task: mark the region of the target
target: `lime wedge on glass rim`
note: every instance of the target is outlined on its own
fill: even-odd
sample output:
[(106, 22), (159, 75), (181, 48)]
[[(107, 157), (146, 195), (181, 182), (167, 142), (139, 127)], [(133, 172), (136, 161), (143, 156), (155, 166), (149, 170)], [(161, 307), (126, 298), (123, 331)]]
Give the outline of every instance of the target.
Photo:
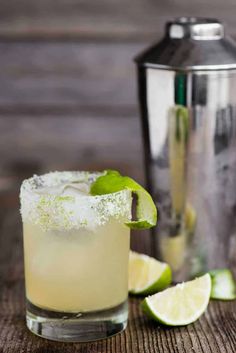
[(129, 258), (129, 291), (131, 294), (142, 295), (146, 295), (155, 293), (162, 290), (166, 288), (170, 285), (172, 277), (170, 266), (153, 258), (146, 255), (130, 251)]
[(153, 319), (163, 324), (171, 326), (180, 326), (187, 325), (195, 321), (203, 314), (207, 307), (210, 299), (211, 287), (211, 279), (209, 274), (205, 274), (205, 275), (188, 282), (178, 284), (175, 286), (145, 298), (141, 304), (142, 308), (147, 315)]
[(210, 277), (211, 275), (212, 284), (211, 297), (212, 299), (227, 300), (232, 300), (236, 299), (236, 284), (233, 276), (231, 271), (228, 269), (218, 269), (210, 271), (209, 270)]
[(155, 226), (157, 221), (157, 210), (151, 196), (144, 188), (131, 178), (127, 176), (122, 176), (119, 172), (111, 170), (107, 170), (104, 175), (99, 176), (91, 185), (90, 192), (91, 195), (100, 195), (112, 193), (127, 189), (137, 196), (136, 214), (137, 220), (135, 220), (125, 223), (129, 228), (134, 229), (148, 229)]

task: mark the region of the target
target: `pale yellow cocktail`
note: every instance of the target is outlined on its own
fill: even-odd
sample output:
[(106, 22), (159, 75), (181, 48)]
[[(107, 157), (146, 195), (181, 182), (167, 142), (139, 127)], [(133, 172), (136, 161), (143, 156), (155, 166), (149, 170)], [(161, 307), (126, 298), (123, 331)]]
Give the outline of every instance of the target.
[[(131, 205), (132, 199), (130, 190), (124, 190), (110, 194), (98, 196), (89, 195), (89, 186), (101, 174), (82, 172), (54, 172), (40, 177), (36, 176), (23, 182), (21, 189), (21, 211), (23, 223), (26, 291), (28, 315), (27, 319), (28, 327), (35, 332), (34, 321), (48, 319), (49, 312), (61, 313), (61, 318), (81, 317), (82, 324), (83, 319), (97, 311), (109, 313), (106, 320), (111, 319), (112, 311), (119, 308), (116, 320), (127, 321), (127, 309), (126, 304), (128, 293), (128, 260), (130, 240), (130, 229), (124, 224), (131, 220)], [(52, 336), (49, 331), (48, 336)]]
[(26, 294), (28, 299), (32, 303), (42, 308), (51, 310), (69, 312), (83, 312), (100, 310), (114, 307), (126, 301), (127, 295), (128, 274), (127, 272), (129, 245), (130, 238), (129, 236), (130, 230), (124, 225), (114, 219), (106, 224), (98, 227), (94, 231), (85, 229), (69, 230), (65, 232), (50, 231), (44, 232), (39, 226), (25, 223), (24, 230), (25, 269), (26, 289)]

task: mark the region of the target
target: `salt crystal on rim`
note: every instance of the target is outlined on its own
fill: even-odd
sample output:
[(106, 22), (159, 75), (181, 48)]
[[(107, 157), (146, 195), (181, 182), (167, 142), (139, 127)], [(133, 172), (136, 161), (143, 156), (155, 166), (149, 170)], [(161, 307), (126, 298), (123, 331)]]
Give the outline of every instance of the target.
[(93, 229), (106, 223), (112, 218), (117, 219), (121, 224), (131, 220), (131, 212), (132, 196), (130, 191), (126, 189), (115, 193), (93, 196), (89, 194), (90, 186), (102, 173), (93, 173), (81, 171), (82, 172), (52, 172), (39, 176), (35, 175), (31, 178), (24, 180), (21, 186), (20, 196), (21, 204), (21, 213), (23, 222), (28, 222), (39, 225), (45, 231), (52, 229), (59, 230), (64, 230), (77, 229), (83, 227)]

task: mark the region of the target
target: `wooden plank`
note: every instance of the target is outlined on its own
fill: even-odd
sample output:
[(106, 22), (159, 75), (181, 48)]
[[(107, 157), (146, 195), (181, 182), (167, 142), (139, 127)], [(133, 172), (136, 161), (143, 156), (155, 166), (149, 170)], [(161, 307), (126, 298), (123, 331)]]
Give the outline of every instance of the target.
[(119, 169), (124, 173), (128, 174), (143, 182), (143, 172), (142, 147), (140, 126), (138, 117), (128, 117), (130, 118), (118, 117), (113, 118), (90, 116), (81, 116), (41, 116), (40, 118), (29, 116), (0, 116), (0, 165), (1, 175), (22, 175), (24, 177), (37, 172), (40, 173), (50, 170), (64, 170), (78, 169), (91, 170), (111, 168)]
[(38, 2), (29, 0), (6, 0), (1, 2), (0, 27), (0, 37), (5, 38), (52, 38), (56, 39), (61, 38), (85, 38), (90, 39), (94, 38), (114, 40), (115, 39), (129, 40), (131, 39), (137, 41), (145, 39), (154, 39), (163, 32), (163, 25), (168, 19), (179, 16), (205, 16), (218, 17), (229, 24), (229, 29), (235, 33), (234, 23), (235, 1), (231, 0), (224, 2), (217, 0), (200, 0), (197, 2), (192, 2), (185, 0), (168, 0), (163, 2), (139, 0), (134, 0), (130, 3), (124, 0), (117, 1), (113, 0), (101, 0), (97, 3), (91, 0), (82, 0), (78, 1), (74, 0), (58, 0), (56, 4), (53, 0), (46, 0)]
[(24, 293), (22, 248), (21, 225), (19, 214), (13, 207), (5, 211), (4, 220), (1, 225), (0, 240), (1, 251), (0, 256), (0, 274), (1, 278), (0, 297), (0, 353), (21, 353), (25, 352), (44, 353), (80, 353), (90, 352), (137, 353), (146, 352), (155, 353), (178, 353), (182, 352), (205, 353), (234, 353), (236, 344), (235, 318), (236, 306), (236, 301), (228, 302), (211, 302), (206, 313), (195, 323), (186, 327), (166, 328), (146, 318), (139, 307), (140, 299), (130, 297), (129, 316), (129, 323), (126, 331), (110, 339), (84, 344), (67, 344), (48, 341), (35, 336), (26, 329), (24, 318)]
[(0, 112), (18, 112), (29, 113), (31, 109), (36, 112), (39, 107), (39, 113), (55, 110), (56, 114), (67, 111), (91, 110), (100, 114), (104, 114), (117, 111), (121, 108), (122, 114), (137, 113), (136, 92), (136, 75), (133, 57), (140, 51), (144, 44), (138, 44), (118, 43), (114, 44), (108, 43), (44, 43), (40, 42), (30, 43), (1, 43), (0, 45), (0, 64), (1, 68), (0, 75), (1, 84), (0, 91)]

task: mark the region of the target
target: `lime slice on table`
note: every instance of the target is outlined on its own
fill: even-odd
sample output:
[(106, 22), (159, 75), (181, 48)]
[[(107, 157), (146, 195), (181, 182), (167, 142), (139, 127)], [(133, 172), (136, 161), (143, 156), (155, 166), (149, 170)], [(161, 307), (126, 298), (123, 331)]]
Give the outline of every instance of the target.
[(232, 300), (236, 298), (236, 284), (231, 271), (228, 269), (216, 269), (218, 270), (213, 270), (208, 273), (210, 274), (212, 281), (211, 299), (229, 300)]
[(160, 262), (153, 258), (146, 255), (130, 251), (129, 260), (129, 292), (133, 294), (146, 295), (155, 293), (164, 289), (170, 285), (172, 276), (170, 267), (167, 263)]
[(207, 307), (209, 302), (211, 290), (211, 278), (209, 274), (205, 274), (205, 275), (189, 282), (177, 284), (176, 286), (167, 289), (161, 292), (145, 298), (141, 305), (144, 311), (148, 316), (157, 321), (166, 325), (173, 326), (178, 326), (187, 325), (195, 321), (203, 314)]
[(90, 194), (95, 195), (100, 195), (107, 194), (120, 191), (125, 189), (129, 190), (137, 196), (137, 201), (136, 212), (137, 220), (128, 222), (125, 224), (129, 227), (133, 229), (147, 229), (152, 227), (156, 225), (157, 219), (157, 210), (151, 196), (144, 188), (131, 178), (126, 176), (122, 176), (119, 172), (111, 170), (107, 170), (104, 175), (97, 178), (94, 183), (92, 183), (90, 190)]

